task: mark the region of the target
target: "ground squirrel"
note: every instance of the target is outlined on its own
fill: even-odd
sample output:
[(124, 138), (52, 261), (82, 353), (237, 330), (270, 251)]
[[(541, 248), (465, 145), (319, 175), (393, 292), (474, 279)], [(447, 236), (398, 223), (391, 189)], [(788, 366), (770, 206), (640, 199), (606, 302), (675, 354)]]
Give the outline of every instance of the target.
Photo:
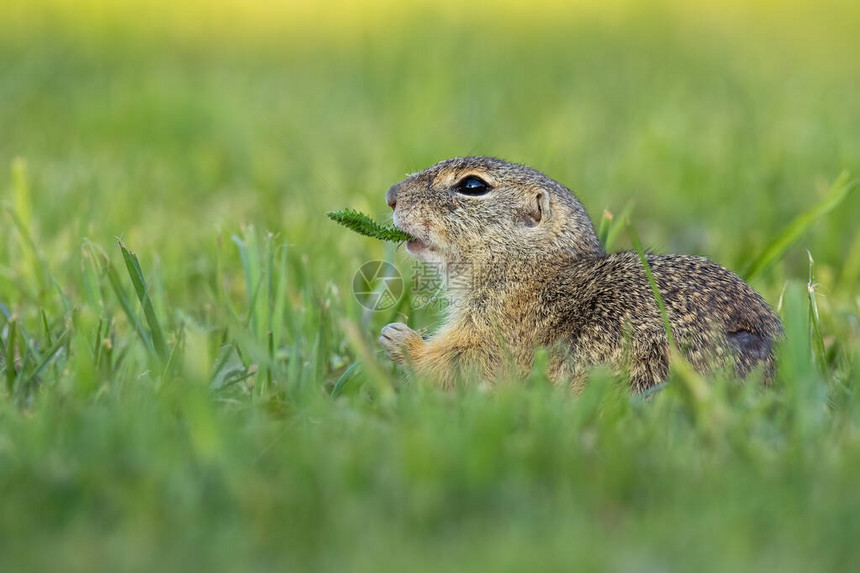
[[(537, 348), (548, 349), (550, 378), (578, 384), (592, 366), (603, 365), (628, 373), (633, 391), (659, 384), (668, 374), (669, 345), (660, 312), (639, 256), (634, 252), (606, 253), (583, 206), (569, 189), (530, 167), (485, 157), (462, 157), (441, 162), (391, 187), (385, 195), (396, 226), (414, 237), (405, 248), (418, 259), (439, 265), (448, 281), (449, 306), (443, 326), (428, 340), (401, 322), (384, 326), (379, 342), (391, 359), (450, 386), (461, 372), (474, 368), (483, 379), (493, 380), (507, 364), (522, 374), (530, 371)], [(703, 372), (729, 365), (741, 377), (760, 366), (769, 378), (773, 368), (773, 344), (783, 330), (779, 319), (761, 296), (732, 272), (701, 257), (650, 254), (646, 257), (664, 302), (676, 344), (696, 370)]]

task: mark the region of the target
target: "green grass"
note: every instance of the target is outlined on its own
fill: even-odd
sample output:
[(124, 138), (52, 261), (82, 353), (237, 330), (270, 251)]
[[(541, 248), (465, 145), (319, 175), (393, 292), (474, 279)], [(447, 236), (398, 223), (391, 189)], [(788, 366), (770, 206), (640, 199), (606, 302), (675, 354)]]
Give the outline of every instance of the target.
[[(334, 23), (312, 16), (266, 18), (239, 10), (136, 12), (131, 1), (101, 11), (89, 0), (75, 13), (50, 3), (18, 3), (0, 33), (0, 571), (297, 570), (399, 571), (568, 569), (743, 571), (850, 570), (860, 559), (860, 355), (859, 244), (860, 108), (856, 29), (860, 16), (852, 3), (783, 7), (700, 12), (672, 3), (547, 13), (487, 9), (482, 18), (429, 4), (377, 18), (378, 6)], [(419, 329), (439, 324), (438, 308), (413, 308), (412, 264), (402, 249), (340, 229), (324, 213), (349, 206), (385, 221), (387, 187), (437, 160), (464, 154), (496, 155), (540, 168), (577, 191), (611, 249), (631, 249), (628, 223), (648, 250), (702, 254), (742, 274), (778, 309), (787, 330), (773, 386), (695, 375), (678, 362), (665, 386), (645, 396), (630, 396), (621, 382), (598, 370), (578, 398), (549, 385), (539, 365), (526, 380), (442, 393), (423, 383), (406, 383), (383, 359), (374, 341), (382, 325), (400, 319)], [(364, 261), (393, 261), (402, 271), (408, 292), (396, 308), (376, 313), (364, 311), (351, 294), (352, 276)]]

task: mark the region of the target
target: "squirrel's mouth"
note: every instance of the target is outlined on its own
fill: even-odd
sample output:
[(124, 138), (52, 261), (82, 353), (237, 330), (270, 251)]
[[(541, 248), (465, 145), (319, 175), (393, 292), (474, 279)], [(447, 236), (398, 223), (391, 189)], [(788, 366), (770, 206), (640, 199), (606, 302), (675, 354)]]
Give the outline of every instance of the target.
[(406, 250), (412, 255), (420, 259), (426, 259), (436, 251), (433, 245), (427, 240), (418, 236), (410, 226), (406, 225), (400, 225), (395, 219), (395, 226), (401, 230), (411, 235), (411, 238), (406, 241)]
[(438, 249), (428, 239), (424, 238), (427, 232), (422, 232), (417, 230), (414, 225), (402, 222), (395, 211), (393, 218), (393, 225), (397, 228), (411, 236), (406, 242), (406, 249), (408, 253), (420, 260), (426, 261), (438, 259)]
[(423, 254), (432, 250), (432, 248), (424, 241), (418, 238), (413, 237), (406, 242), (407, 251), (416, 256)]

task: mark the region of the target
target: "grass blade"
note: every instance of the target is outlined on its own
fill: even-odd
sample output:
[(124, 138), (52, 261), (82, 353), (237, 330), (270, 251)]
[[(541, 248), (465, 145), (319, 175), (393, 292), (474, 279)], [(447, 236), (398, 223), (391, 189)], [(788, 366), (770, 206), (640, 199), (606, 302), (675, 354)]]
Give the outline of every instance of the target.
[(53, 345), (52, 335), (49, 327), (46, 313), (44, 309), (40, 309), (40, 315), (42, 320), (42, 324), (49, 347)]
[(825, 346), (821, 329), (819, 311), (816, 296), (817, 296), (816, 289), (818, 285), (815, 283), (814, 270), (814, 261), (810, 252), (808, 252), (809, 262), (809, 279), (807, 284), (807, 288), (809, 303), (809, 320), (811, 328), (811, 342), (813, 354), (822, 372), (825, 370), (826, 358)]
[(605, 247), (610, 225), (613, 219), (613, 216), (611, 212), (605, 209), (601, 217), (597, 232), (600, 243)]
[(44, 354), (41, 361), (37, 365), (32, 372), (30, 372), (24, 382), (23, 386), (27, 387), (56, 356), (66, 343), (70, 335), (70, 331), (66, 330), (57, 339), (56, 341)]
[(94, 339), (93, 354), (93, 361), (97, 370), (99, 366), (100, 358), (101, 343), (102, 331), (104, 324), (104, 319), (100, 317), (99, 320)]
[(655, 280), (646, 256), (638, 237), (631, 225), (628, 225), (628, 232), (634, 247), (645, 270), (646, 276), (656, 300), (669, 344), (671, 349), (676, 349), (674, 338), (665, 305)]
[(4, 315), (9, 324), (13, 322), (17, 325), (18, 336), (21, 338), (21, 344), (23, 347), (20, 351), (22, 360), (27, 360), (31, 358), (37, 362), (41, 360), (40, 354), (37, 350), (35, 345), (31, 343), (32, 338), (25, 328), (21, 325), (13, 314), (0, 302), (0, 314)]
[(271, 365), (275, 363), (274, 346), (274, 341), (273, 332), (269, 330), (268, 335), (268, 348), (269, 360), (271, 364), (266, 366), (266, 389), (268, 390), (272, 387), (273, 377), (272, 373), (273, 369)]
[(628, 233), (645, 271), (650, 286), (658, 306), (669, 346), (669, 361), (672, 378), (680, 381), (681, 394), (692, 414), (700, 430), (708, 436), (713, 437), (727, 415), (722, 403), (714, 398), (714, 393), (704, 377), (697, 372), (677, 348), (665, 305), (638, 236), (629, 224)]
[(163, 380), (171, 376), (176, 360), (181, 360), (181, 355), (178, 359), (177, 355), (180, 354), (184, 346), (184, 329), (181, 325), (177, 337), (177, 339), (170, 352), (170, 354), (164, 366), (161, 376)]
[(154, 351), (151, 339), (145, 330), (139, 318), (133, 309), (127, 294), (121, 282), (118, 274), (112, 264), (108, 264), (107, 269), (107, 275), (113, 289), (122, 308), (138, 335), (149, 350)]
[(605, 240), (603, 244), (605, 250), (611, 251), (622, 229), (629, 226), (630, 217), (636, 203), (632, 201), (625, 206), (620, 215), (609, 222), (606, 234)]
[(162, 362), (168, 361), (168, 351), (162, 329), (155, 312), (138, 259), (135, 254), (128, 249), (121, 240), (119, 243), (125, 263), (139, 300), (143, 308), (145, 317), (150, 329), (152, 339), (152, 343), (155, 350)]
[(12, 161), (13, 204), (5, 207), (24, 242), (25, 248), (22, 253), (22, 258), (24, 266), (32, 275), (38, 287), (40, 295), (47, 289), (46, 276), (48, 276), (47, 266), (38, 249), (32, 233), (32, 200), (28, 178), (26, 161), (19, 157)]
[(17, 322), (12, 320), (7, 323), (8, 334), (5, 349), (6, 377), (7, 391), (12, 394), (15, 384), (17, 373), (15, 362), (15, 353), (17, 326)]
[(331, 392), (331, 398), (334, 399), (340, 396), (349, 380), (351, 380), (356, 372), (361, 366), (360, 362), (357, 361), (352, 364), (343, 372), (334, 385)]
[(232, 239), (237, 246), (245, 275), (248, 304), (247, 314), (245, 325), (260, 342), (264, 335), (262, 329), (265, 323), (265, 311), (260, 306), (259, 296), (264, 284), (264, 271), (261, 267), (261, 263), (258, 237), (253, 226), (248, 226), (243, 229), (243, 237), (233, 236)]
[(273, 333), (275, 345), (280, 346), (284, 338), (283, 333), (285, 325), (292, 324), (292, 315), (290, 309), (288, 298), (287, 281), (288, 274), (287, 259), (287, 245), (281, 244), (275, 249), (277, 253), (276, 265), (273, 271), (276, 277), (274, 289), (274, 300), (271, 315), (271, 329)]
[(837, 179), (823, 200), (811, 209), (795, 218), (748, 266), (743, 275), (748, 282), (758, 276), (787, 250), (812, 224), (842, 203), (856, 186), (856, 181), (850, 181), (848, 172), (843, 172)]

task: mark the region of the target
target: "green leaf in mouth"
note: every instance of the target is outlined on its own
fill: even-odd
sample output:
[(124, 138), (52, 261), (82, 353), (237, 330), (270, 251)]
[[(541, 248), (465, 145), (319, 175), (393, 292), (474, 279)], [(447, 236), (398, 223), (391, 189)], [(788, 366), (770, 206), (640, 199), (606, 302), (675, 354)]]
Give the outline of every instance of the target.
[(412, 236), (402, 231), (391, 224), (382, 224), (375, 221), (363, 213), (350, 209), (346, 209), (339, 211), (330, 211), (326, 213), (329, 218), (357, 233), (385, 241), (399, 243), (413, 238)]

